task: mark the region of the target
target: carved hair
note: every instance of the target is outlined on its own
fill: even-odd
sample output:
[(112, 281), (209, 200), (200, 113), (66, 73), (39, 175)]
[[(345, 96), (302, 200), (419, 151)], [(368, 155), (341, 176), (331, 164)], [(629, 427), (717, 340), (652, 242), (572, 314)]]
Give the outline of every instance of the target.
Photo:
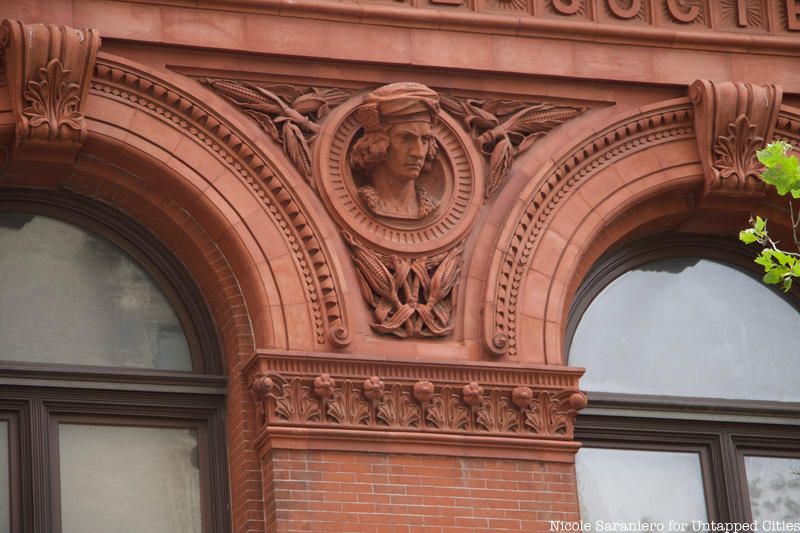
[[(366, 132), (361, 138), (357, 140), (351, 151), (349, 156), (350, 164), (354, 171), (359, 172), (367, 172), (379, 163), (387, 159), (390, 142), (389, 134), (392, 126), (388, 126), (375, 131)], [(426, 154), (422, 172), (430, 170), (432, 162), (436, 159), (438, 151), (438, 144), (433, 136)]]

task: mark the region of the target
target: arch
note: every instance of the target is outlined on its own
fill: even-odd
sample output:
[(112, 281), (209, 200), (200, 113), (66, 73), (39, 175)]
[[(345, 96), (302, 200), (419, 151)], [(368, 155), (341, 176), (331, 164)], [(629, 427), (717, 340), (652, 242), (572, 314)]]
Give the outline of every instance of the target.
[[(676, 229), (715, 233), (730, 233), (739, 226), (756, 205), (753, 200), (735, 198), (703, 198), (704, 172), (694, 132), (694, 108), (687, 97), (652, 104), (612, 123), (613, 108), (598, 115), (594, 122), (576, 125), (594, 132), (561, 152), (545, 170), (537, 172), (535, 160), (523, 161), (515, 173), (517, 177), (534, 176), (520, 194), (516, 207), (499, 230), (500, 242), (491, 259), (484, 287), (484, 339), (490, 351), (497, 356), (550, 364), (565, 364), (564, 333), (571, 300), (580, 282), (600, 255), (615, 244), (663, 230)], [(776, 128), (776, 136), (798, 142), (798, 111), (784, 106)], [(760, 207), (767, 210), (777, 224), (786, 226), (788, 216), (765, 201)]]
[[(239, 370), (258, 349), (271, 348), (312, 351), (346, 346), (350, 339), (336, 269), (332, 266), (327, 241), (335, 235), (335, 228), (323, 217), (312, 219), (306, 206), (318, 201), (278, 150), (270, 152), (271, 141), (226, 102), (188, 78), (168, 72), (156, 72), (131, 61), (101, 52), (98, 57), (85, 106), (87, 138), (73, 166), (66, 172), (7, 173), (2, 186), (47, 189), (65, 189), (114, 207), (141, 224), (174, 253), (202, 290), (220, 338), (228, 377), (228, 421), (232, 487), (253, 486), (253, 491), (234, 491), (232, 506), (241, 506), (251, 499), (261, 499), (261, 482), (254, 442), (255, 434), (248, 388)], [(0, 107), (0, 140), (13, 140), (13, 115)]]

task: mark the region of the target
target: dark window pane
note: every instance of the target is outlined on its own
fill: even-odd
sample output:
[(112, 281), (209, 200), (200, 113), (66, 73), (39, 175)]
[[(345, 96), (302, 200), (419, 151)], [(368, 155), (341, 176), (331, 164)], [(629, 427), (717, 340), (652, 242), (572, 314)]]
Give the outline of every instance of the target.
[(576, 457), (576, 471), (578, 484), (581, 519), (593, 523), (598, 520), (606, 522), (648, 522), (663, 523), (666, 531), (670, 520), (689, 523), (693, 520), (706, 520), (707, 515), (699, 454), (694, 453), (581, 448)]
[(178, 318), (161, 291), (144, 270), (119, 248), (104, 239), (69, 224), (39, 215), (0, 214), (0, 360), (147, 368), (190, 371), (192, 367), (188, 345)]
[(611, 283), (596, 297), (583, 316), (572, 341), (569, 357), (570, 365), (588, 367), (581, 385), (589, 391), (785, 401), (800, 401), (800, 389), (796, 385), (796, 376), (800, 375), (800, 358), (796, 357), (797, 333), (800, 329), (800, 316), (794, 308), (759, 281), (735, 268), (710, 260), (678, 258), (654, 262), (626, 273)]
[(200, 476), (198, 464), (198, 438), (195, 430), (185, 429), (59, 424), (60, 489), (62, 533), (201, 533), (201, 517)]
[(753, 520), (757, 521), (768, 520), (791, 520), (796, 521), (800, 519), (800, 458), (788, 458), (749, 456), (745, 456), (745, 464), (749, 495)]
[(9, 462), (10, 458), (9, 454), (8, 429), (8, 423), (0, 420), (0, 533), (10, 533), (10, 487)]

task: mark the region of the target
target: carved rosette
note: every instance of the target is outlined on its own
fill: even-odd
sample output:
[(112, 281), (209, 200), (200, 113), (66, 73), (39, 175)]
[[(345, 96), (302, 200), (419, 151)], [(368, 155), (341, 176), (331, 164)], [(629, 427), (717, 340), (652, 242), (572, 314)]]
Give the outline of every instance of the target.
[(759, 86), (748, 83), (716, 82), (697, 80), (688, 88), (695, 110), (695, 125), (697, 142), (706, 177), (705, 194), (761, 197), (764, 193), (764, 184), (757, 178), (761, 167), (755, 154), (773, 135), (781, 103), (782, 93), (781, 88), (774, 85)]
[(3, 48), (6, 73), (16, 125), (14, 158), (39, 161), (48, 160), (59, 162), (72, 163), (86, 136), (84, 109), (100, 41), (99, 32), (93, 29), (76, 29), (58, 25), (33, 24), (27, 25), (19, 21), (5, 19), (0, 27), (0, 44)]
[[(326, 429), (449, 433), (543, 439), (572, 439), (575, 415), (586, 405), (586, 395), (577, 389), (578, 372), (572, 369), (476, 368), (428, 364), (373, 362), (318, 356), (300, 359), (290, 355), (260, 354), (250, 364), (246, 370), (261, 432), (277, 427), (298, 427)], [(331, 371), (316, 374), (321, 368)]]

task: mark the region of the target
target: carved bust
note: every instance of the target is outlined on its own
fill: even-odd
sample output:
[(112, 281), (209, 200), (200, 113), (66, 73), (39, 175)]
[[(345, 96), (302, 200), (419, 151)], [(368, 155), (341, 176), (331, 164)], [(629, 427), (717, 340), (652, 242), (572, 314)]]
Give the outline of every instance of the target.
[(367, 176), (369, 183), (359, 188), (358, 193), (365, 206), (371, 213), (385, 217), (415, 220), (426, 218), (438, 210), (439, 200), (417, 183), (419, 176), (429, 170), (437, 155), (437, 145), (432, 132), (439, 113), (439, 99), (437, 94), (426, 86), (415, 83), (398, 83), (382, 87), (370, 93), (356, 111), (356, 116), (363, 128), (363, 136), (354, 144), (349, 159), (352, 171)]

